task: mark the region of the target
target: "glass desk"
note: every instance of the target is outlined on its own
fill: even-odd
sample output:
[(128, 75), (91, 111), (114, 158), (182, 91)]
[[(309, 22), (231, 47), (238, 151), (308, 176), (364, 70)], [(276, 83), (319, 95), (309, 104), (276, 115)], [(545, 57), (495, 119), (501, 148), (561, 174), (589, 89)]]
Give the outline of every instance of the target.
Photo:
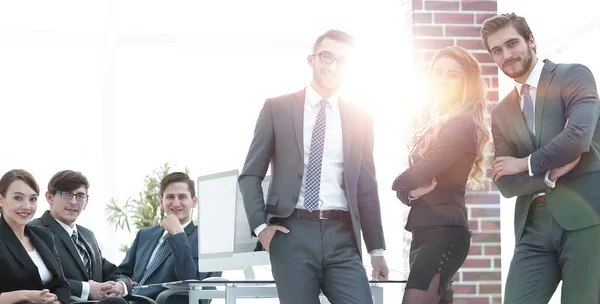
[[(143, 287), (160, 286), (173, 290), (184, 292), (188, 292), (189, 298), (189, 304), (199, 304), (201, 299), (225, 299), (226, 304), (235, 304), (237, 299), (244, 298), (278, 298), (275, 281), (245, 280), (236, 281), (219, 278), (210, 278), (204, 281), (193, 280), (182, 281), (148, 285)], [(391, 280), (389, 281), (370, 281), (371, 288), (374, 304), (383, 304), (383, 286), (407, 283), (406, 280)], [(321, 295), (321, 304), (329, 303), (322, 293)], [(212, 289), (202, 289), (207, 287)]]

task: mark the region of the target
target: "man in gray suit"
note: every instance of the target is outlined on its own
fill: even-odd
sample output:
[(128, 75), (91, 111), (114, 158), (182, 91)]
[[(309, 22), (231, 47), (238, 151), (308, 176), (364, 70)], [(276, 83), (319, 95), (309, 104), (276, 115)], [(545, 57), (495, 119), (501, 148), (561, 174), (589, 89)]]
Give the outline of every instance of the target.
[[(308, 65), (314, 70), (311, 84), (300, 92), (269, 99), (265, 103), (257, 121), (253, 139), (239, 181), (240, 188), (251, 230), (270, 254), (273, 274), (281, 303), (318, 304), (321, 290), (333, 304), (372, 303), (368, 280), (361, 258), (361, 228), (371, 259), (374, 280), (386, 280), (389, 272), (383, 254), (385, 247), (373, 157), (373, 123), (371, 117), (354, 105), (338, 98), (337, 93), (352, 54), (354, 39), (348, 33), (331, 29), (317, 39), (312, 54), (308, 56)], [(266, 202), (260, 185), (271, 163), (272, 180)]]
[(518, 196), (515, 208), (515, 252), (510, 266), (505, 293), (505, 303), (547, 303), (562, 279), (562, 303), (600, 303), (600, 171), (600, 103), (594, 78), (589, 69), (579, 64), (556, 64), (548, 60), (538, 60), (535, 39), (525, 19), (512, 13), (491, 17), (485, 21), (481, 32), (483, 43), (503, 72), (515, 80), (515, 89), (496, 106), (492, 113), (492, 130), (496, 156), (492, 170), (496, 185), (505, 197)]

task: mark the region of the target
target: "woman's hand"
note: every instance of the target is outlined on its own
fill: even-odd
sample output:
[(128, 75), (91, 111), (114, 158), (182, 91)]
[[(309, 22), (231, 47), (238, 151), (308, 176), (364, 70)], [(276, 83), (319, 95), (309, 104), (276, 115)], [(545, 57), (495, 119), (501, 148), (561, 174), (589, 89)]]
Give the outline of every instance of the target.
[(431, 183), (427, 185), (422, 186), (416, 189), (409, 192), (410, 199), (411, 198), (416, 198), (421, 197), (429, 193), (434, 190), (437, 185), (437, 182), (435, 178), (433, 178)]

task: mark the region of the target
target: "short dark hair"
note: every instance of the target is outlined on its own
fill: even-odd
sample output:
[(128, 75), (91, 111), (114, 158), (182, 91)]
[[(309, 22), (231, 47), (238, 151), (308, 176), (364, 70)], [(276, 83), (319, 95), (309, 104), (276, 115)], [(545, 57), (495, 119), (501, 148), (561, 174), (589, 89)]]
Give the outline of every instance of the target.
[(48, 193), (54, 194), (58, 191), (73, 191), (83, 186), (86, 190), (86, 194), (89, 187), (89, 183), (87, 179), (81, 172), (70, 170), (62, 170), (54, 175), (50, 180), (48, 184)]
[(195, 197), (195, 188), (194, 181), (189, 178), (188, 174), (181, 172), (174, 172), (169, 174), (162, 179), (160, 183), (160, 192), (161, 198), (165, 190), (170, 184), (177, 183), (186, 183), (190, 192), (192, 198)]
[[(517, 15), (513, 12), (514, 13), (507, 13), (487, 18), (483, 23), (482, 28), (480, 32), (482, 41), (484, 45), (488, 52), (491, 52), (487, 41), (490, 35), (491, 35), (502, 29), (506, 28), (509, 26), (513, 26), (522, 37), (528, 42), (532, 32), (525, 18)], [(537, 53), (536, 46), (532, 49)]]
[(323, 40), (328, 39), (334, 40), (341, 43), (352, 46), (356, 45), (355, 44), (355, 38), (349, 34), (345, 32), (340, 30), (330, 29), (322, 35), (318, 37), (315, 43), (313, 48), (313, 52), (316, 52), (317, 49)]
[(34, 177), (28, 172), (22, 169), (14, 169), (5, 173), (0, 180), (0, 196), (5, 197), (8, 189), (12, 183), (18, 180), (22, 181), (30, 187), (39, 195), (40, 190), (38, 185)]

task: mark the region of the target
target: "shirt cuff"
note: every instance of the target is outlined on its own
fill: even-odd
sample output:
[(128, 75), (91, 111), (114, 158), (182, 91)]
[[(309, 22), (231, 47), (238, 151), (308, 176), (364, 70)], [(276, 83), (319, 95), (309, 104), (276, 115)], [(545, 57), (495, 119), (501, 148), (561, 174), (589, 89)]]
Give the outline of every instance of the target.
[(84, 301), (87, 301), (89, 297), (90, 290), (90, 286), (88, 282), (83, 282), (82, 280), (82, 290), (80, 298)]
[(531, 155), (529, 155), (527, 160), (528, 166), (528, 172), (530, 177), (532, 177), (535, 175), (532, 173), (531, 166)]
[(123, 290), (124, 290), (122, 295), (120, 296), (123, 297), (124, 297), (128, 295), (128, 291), (127, 286), (125, 283), (126, 282), (120, 281), (117, 282), (123, 285)]
[(259, 225), (256, 229), (254, 229), (255, 236), (256, 234), (257, 238), (261, 232), (266, 228), (267, 228), (267, 224), (265, 224), (267, 223)]
[(547, 186), (552, 189), (555, 188), (556, 182), (557, 181), (551, 181), (549, 178), (550, 170), (548, 170), (545, 175), (545, 179), (544, 181)]
[(371, 257), (380, 257), (384, 256), (384, 250), (382, 249), (377, 249), (370, 251), (369, 254)]

